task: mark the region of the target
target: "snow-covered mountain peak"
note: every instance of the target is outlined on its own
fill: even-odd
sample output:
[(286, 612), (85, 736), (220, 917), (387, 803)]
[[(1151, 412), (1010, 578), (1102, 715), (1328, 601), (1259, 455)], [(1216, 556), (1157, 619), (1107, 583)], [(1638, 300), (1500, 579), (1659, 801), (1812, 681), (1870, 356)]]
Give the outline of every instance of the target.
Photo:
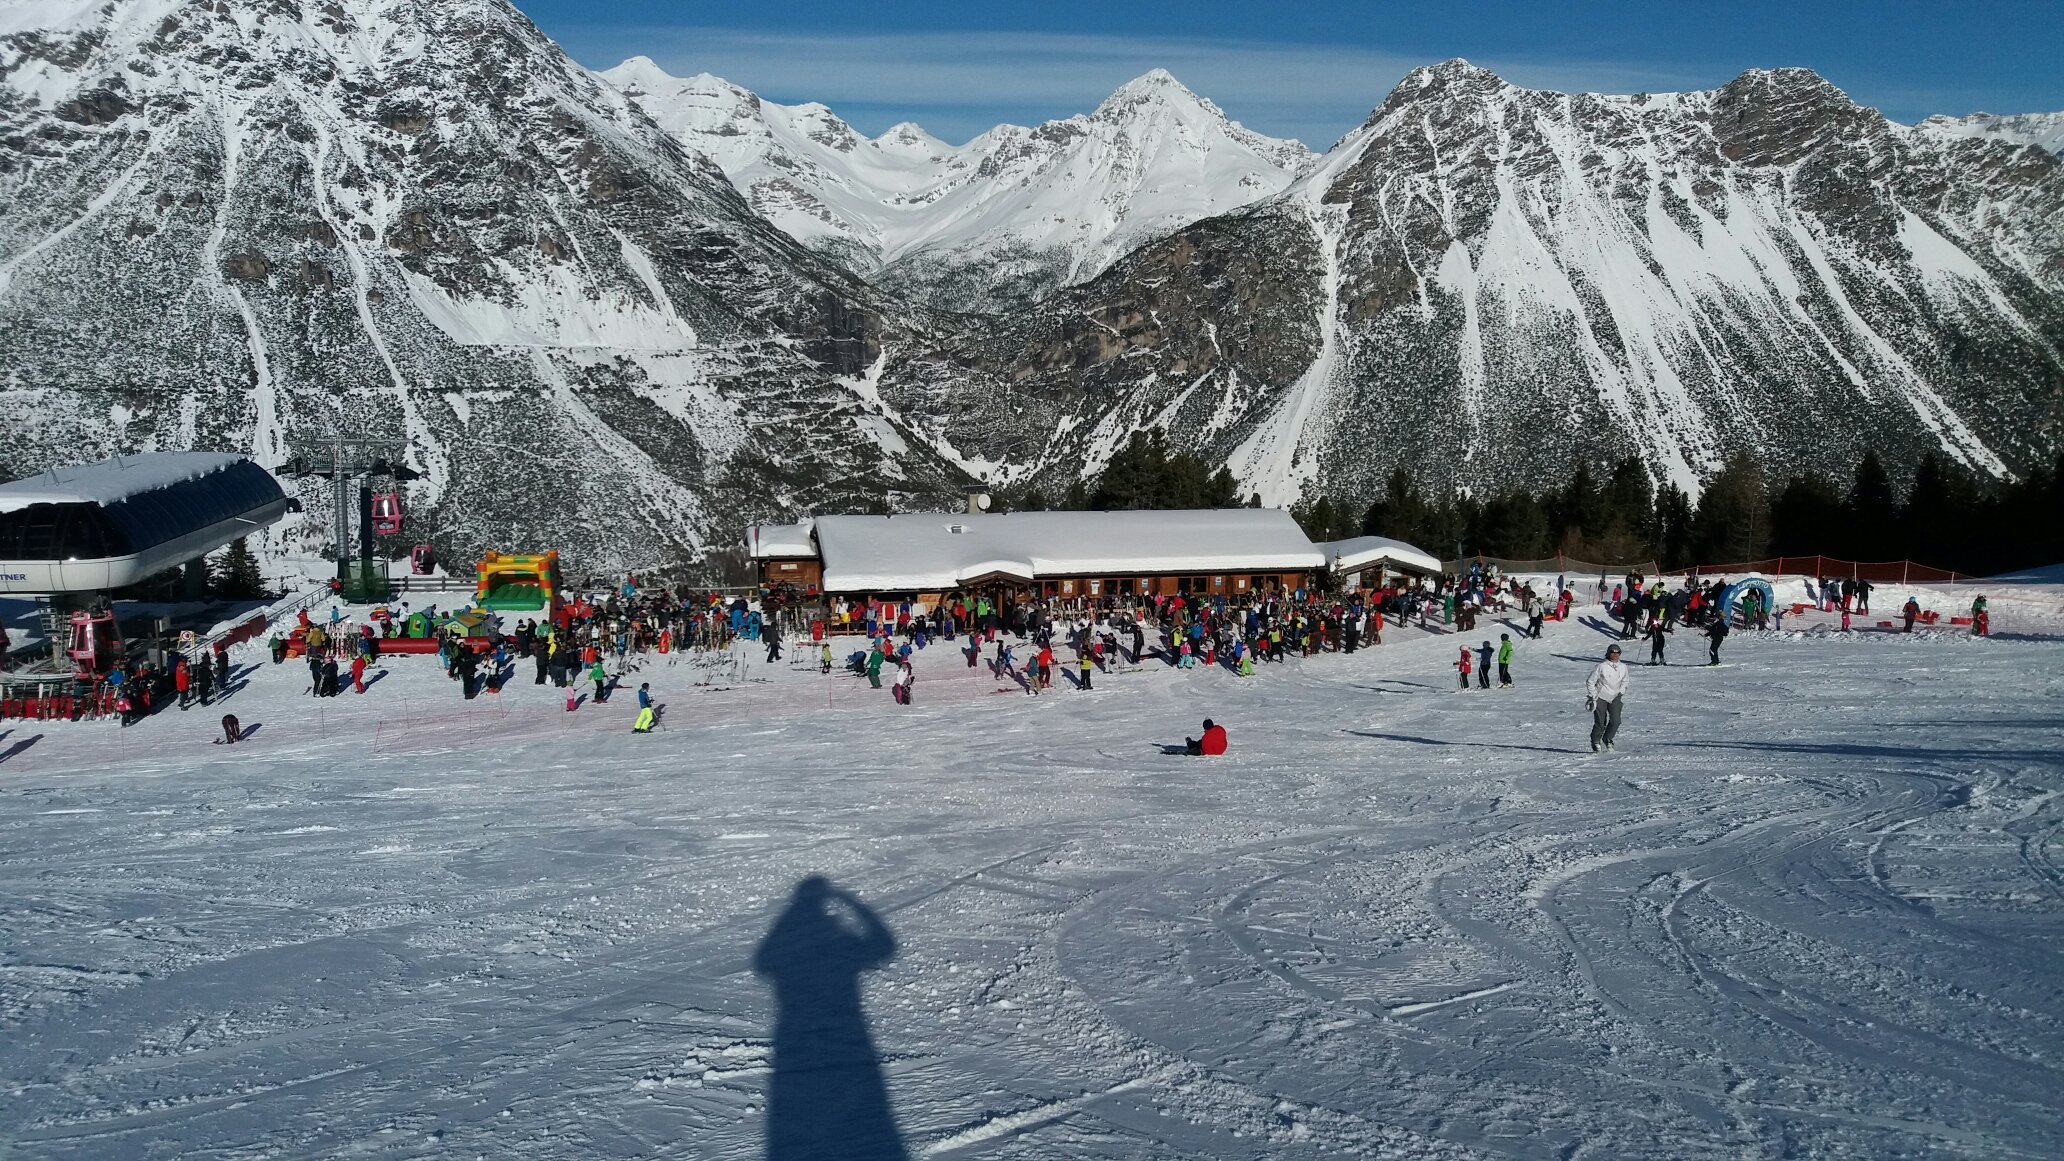
[[(942, 462), (879, 444), (864, 458), (836, 440), (814, 446), (793, 420), (857, 406), (835, 379), (865, 370), (881, 340), (880, 296), (754, 215), (722, 173), (689, 153), (627, 98), (572, 61), (507, 0), (137, 0), (92, 4), (37, 0), (0, 5), (0, 264), (0, 403), (35, 409), (35, 424), (10, 434), (9, 469), (146, 448), (238, 448), (276, 465), (333, 429), (390, 434), (423, 477), (407, 489), (416, 532), (457, 557), (528, 521), (557, 523), (571, 552), (631, 564), (726, 534), (713, 498), (729, 487), (766, 498), (879, 470), (938, 480)], [(617, 529), (574, 527), (572, 489), (530, 487), (506, 452), (526, 438), (559, 448), (586, 488), (639, 497), (639, 514)], [(710, 114), (753, 99), (703, 82), (683, 86)], [(319, 499), (308, 520), (278, 536), (324, 536)], [(628, 70), (655, 79), (650, 61)]]
[(1423, 89), (1459, 83), (1484, 87), (1505, 87), (1509, 84), (1497, 74), (1460, 57), (1455, 57), (1432, 64), (1414, 68), (1399, 82), (1398, 89)]
[(1140, 240), (1276, 193), (1313, 161), (1304, 145), (1253, 133), (1159, 68), (1126, 83), (1091, 112), (1034, 126), (999, 125), (957, 149), (908, 121), (870, 141), (821, 104), (782, 106), (715, 78), (672, 79), (650, 61), (636, 60), (599, 74), (639, 104), (686, 147), (710, 158), (761, 213), (792, 236), (900, 289), (958, 308), (1001, 305), (1095, 273)]
[(1265, 156), (1282, 168), (1299, 169), (1309, 164), (1313, 155), (1297, 140), (1271, 138), (1252, 131), (1232, 119), (1212, 101), (1191, 90), (1165, 69), (1157, 68), (1122, 85), (1095, 108), (1087, 119), (1116, 125), (1139, 136), (1173, 131), (1223, 135), (1239, 142), (1243, 147)]
[(1121, 85), (1100, 104), (1092, 115), (1102, 114), (1106, 109), (1120, 109), (1146, 101), (1170, 101), (1209, 106), (1209, 102), (1184, 85), (1168, 70), (1157, 67)]
[(884, 154), (912, 159), (935, 165), (941, 165), (956, 152), (955, 148), (915, 123), (906, 121), (894, 125), (873, 140), (873, 145)]
[(1962, 117), (1937, 115), (1920, 122), (1915, 128), (1924, 133), (1946, 140), (1965, 138), (1988, 138), (2013, 144), (2034, 146), (2054, 155), (2064, 156), (2064, 112), (2018, 114), (2001, 116), (1981, 112)]

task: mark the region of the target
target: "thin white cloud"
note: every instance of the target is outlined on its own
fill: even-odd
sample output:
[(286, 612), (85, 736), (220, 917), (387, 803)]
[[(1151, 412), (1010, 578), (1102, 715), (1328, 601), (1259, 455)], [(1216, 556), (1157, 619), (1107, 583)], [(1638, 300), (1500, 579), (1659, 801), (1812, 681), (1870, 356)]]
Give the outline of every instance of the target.
[[(981, 32), (842, 35), (754, 32), (702, 27), (626, 27), (590, 25), (556, 29), (568, 49), (590, 67), (606, 68), (631, 55), (646, 55), (675, 74), (714, 73), (781, 103), (816, 101), (830, 106), (866, 131), (877, 132), (892, 121), (912, 116), (946, 139), (962, 140), (991, 126), (1000, 115), (1035, 121), (1086, 111), (1126, 80), (1159, 66), (1257, 131), (1300, 138), (1320, 150), (1361, 122), (1409, 69), (1434, 62), (1424, 57), (1375, 49), (1223, 40)], [(1688, 77), (1616, 63), (1478, 60), (1515, 84), (1569, 91), (1661, 91), (1721, 84), (1727, 77)]]

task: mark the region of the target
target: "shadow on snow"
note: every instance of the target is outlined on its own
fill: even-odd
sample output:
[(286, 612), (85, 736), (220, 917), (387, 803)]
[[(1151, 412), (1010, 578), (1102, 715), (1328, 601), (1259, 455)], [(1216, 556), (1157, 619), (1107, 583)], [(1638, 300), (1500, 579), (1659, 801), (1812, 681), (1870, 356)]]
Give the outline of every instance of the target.
[(861, 999), (861, 974), (890, 962), (898, 950), (891, 932), (869, 907), (822, 876), (810, 876), (796, 886), (788, 904), (754, 954), (753, 969), (773, 987), (776, 1005), (772, 1070), (765, 1125), (766, 1161), (904, 1161), (908, 1155), (892, 1112), (880, 1056), (870, 1034)]

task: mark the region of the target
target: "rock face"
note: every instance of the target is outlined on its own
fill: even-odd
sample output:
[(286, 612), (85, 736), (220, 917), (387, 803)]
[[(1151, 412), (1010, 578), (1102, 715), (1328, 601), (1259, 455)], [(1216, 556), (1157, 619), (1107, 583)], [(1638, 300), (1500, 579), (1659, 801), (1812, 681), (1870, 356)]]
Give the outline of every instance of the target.
[(642, 56), (599, 75), (635, 100), (688, 149), (713, 160), (760, 213), (799, 240), (889, 289), (945, 310), (1018, 310), (1058, 288), (1093, 276), (1144, 241), (1280, 191), (1315, 159), (1301, 144), (1254, 134), (1158, 68), (1123, 86), (1091, 113), (1031, 127), (1000, 125), (960, 147), (950, 146), (908, 122), (867, 139), (822, 105), (783, 106), (711, 75), (676, 79)]
[[(487, 548), (558, 547), (598, 571), (669, 561), (733, 543), (743, 522), (806, 511), (941, 504), (969, 480), (1036, 481), (1056, 495), (1146, 425), (1230, 464), (1246, 488), (1280, 504), (1321, 489), (1341, 501), (1366, 500), (1396, 463), (1458, 488), (1559, 481), (1577, 460), (1635, 456), (1688, 488), (1743, 447), (1772, 469), (1846, 472), (1866, 446), (1908, 463), (1934, 448), (1986, 473), (2022, 472), (2056, 455), (2064, 422), (2064, 174), (2049, 118), (1893, 124), (1807, 71), (1751, 72), (1712, 92), (1604, 97), (1521, 90), (1461, 61), (1415, 71), (1323, 159), (1245, 132), (1162, 73), (1140, 78), (1086, 117), (994, 132), (956, 150), (906, 125), (868, 141), (819, 107), (778, 108), (709, 78), (587, 74), (503, 0), (43, 0), (0, 8), (0, 395), (13, 418), (0, 473), (150, 448), (234, 448), (275, 466), (340, 434), (391, 438), (425, 478), (407, 489), (411, 526), (391, 549), (433, 540), (446, 560)], [(323, 489), (308, 490), (309, 514), (273, 537), (271, 552), (319, 549), (328, 535)]]
[[(1414, 71), (1357, 130), (1282, 194), (1148, 244), (1087, 285), (1065, 290), (1021, 319), (924, 350), (892, 350), (882, 395), (910, 414), (929, 415), (967, 460), (1003, 462), (1002, 475), (1056, 479), (1096, 467), (1128, 430), (1155, 423), (1223, 458), (1266, 502), (1289, 502), (1317, 487), (1341, 498), (1370, 498), (1396, 463), (1455, 486), (1493, 488), (1559, 479), (1578, 460), (1634, 455), (1692, 491), (1734, 448), (1749, 448), (1775, 473), (1813, 467), (1844, 474), (1867, 446), (1909, 463), (1931, 448), (1990, 474), (2027, 470), (2056, 454), (2064, 411), (2064, 171), (2055, 155), (1990, 136), (1895, 125), (1806, 70), (1752, 72), (1713, 92), (1617, 97), (1527, 91), (1460, 61)], [(1002, 419), (998, 399), (1036, 419), (1033, 433)]]
[(1923, 121), (1916, 127), (1923, 131), (1948, 138), (1971, 137), (1991, 138), (2015, 145), (2032, 145), (2054, 154), (2064, 154), (2064, 112), (2053, 112), (2002, 116), (1982, 113), (1956, 118), (1937, 115)]
[[(733, 542), (741, 515), (877, 501), (887, 492), (951, 495), (963, 476), (886, 423), (857, 387), (881, 354), (884, 297), (755, 216), (716, 169), (685, 151), (617, 92), (596, 82), (503, 0), (84, 0), (0, 12), (0, 398), (17, 419), (0, 467), (19, 471), (127, 450), (195, 447), (245, 450), (271, 465), (342, 434), (393, 437), (425, 477), (408, 490), (411, 525), (397, 546), (434, 539), (448, 560), (485, 548), (563, 547), (581, 567), (637, 567)], [(308, 489), (309, 517), (273, 540), (275, 552), (318, 547), (329, 527), (321, 489)]]

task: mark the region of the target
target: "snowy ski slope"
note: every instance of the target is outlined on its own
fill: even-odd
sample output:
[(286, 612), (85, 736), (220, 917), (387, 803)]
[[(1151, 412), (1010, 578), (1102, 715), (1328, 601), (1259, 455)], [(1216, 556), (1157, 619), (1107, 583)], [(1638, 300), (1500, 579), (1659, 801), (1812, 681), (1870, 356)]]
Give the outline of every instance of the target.
[[(234, 750), (209, 745), (215, 711), (172, 712), (130, 729), (9, 727), (0, 748), (0, 1155), (43, 1158), (442, 1156), (759, 1158), (766, 1135), (800, 1132), (792, 1099), (835, 1110), (847, 1157), (1121, 1158), (2058, 1157), (2064, 1083), (2064, 713), (2064, 587), (1992, 594), (1999, 637), (1806, 632), (1734, 636), (1719, 670), (1681, 633), (1668, 669), (1636, 668), (1621, 752), (1585, 753), (1581, 681), (1605, 640), (1580, 620), (1520, 648), (1515, 691), (1451, 694), (1454, 635), (1391, 629), (1383, 647), (1231, 673), (1156, 669), (1098, 675), (1096, 692), (1026, 697), (937, 644), (921, 654), (915, 707), (903, 711), (853, 677), (753, 663), (722, 673), (661, 659), (639, 671), (669, 707), (661, 734), (631, 737), (629, 701), (565, 713), (556, 690), (526, 684), (468, 704), (421, 658), (395, 659), (366, 696), (307, 701), (300, 667), (259, 665), (228, 704), (256, 734)], [(812, 874), (853, 893), (886, 929), (893, 955), (848, 919), (774, 924)], [(1221, 761), (1163, 755), (1207, 714), (1229, 726), (1233, 752)]]

